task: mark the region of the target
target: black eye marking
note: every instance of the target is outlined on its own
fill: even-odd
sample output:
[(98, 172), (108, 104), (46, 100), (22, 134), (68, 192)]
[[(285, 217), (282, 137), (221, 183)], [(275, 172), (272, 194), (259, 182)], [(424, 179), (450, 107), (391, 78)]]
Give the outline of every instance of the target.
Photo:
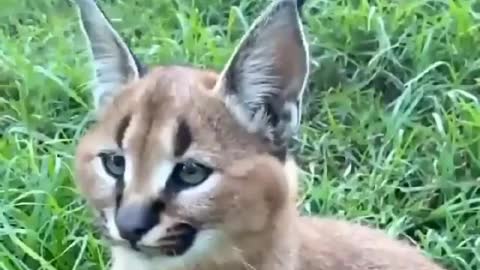
[(125, 170), (125, 159), (122, 155), (115, 153), (100, 153), (99, 155), (101, 159), (103, 167), (108, 174), (117, 180), (122, 180), (123, 182), (123, 177)]
[(181, 163), (177, 163), (172, 172), (166, 185), (166, 192), (177, 192), (183, 189), (199, 185), (205, 181), (213, 172), (213, 169), (207, 166), (197, 162), (193, 160), (188, 160)]
[(122, 118), (118, 126), (115, 137), (115, 141), (119, 148), (122, 148), (122, 143), (125, 133), (125, 132), (129, 125), (131, 120), (131, 115), (129, 114)]
[(177, 131), (175, 138), (174, 155), (175, 157), (179, 157), (183, 155), (190, 146), (192, 142), (192, 134), (190, 128), (186, 122), (186, 121), (182, 119), (182, 120), (179, 121)]

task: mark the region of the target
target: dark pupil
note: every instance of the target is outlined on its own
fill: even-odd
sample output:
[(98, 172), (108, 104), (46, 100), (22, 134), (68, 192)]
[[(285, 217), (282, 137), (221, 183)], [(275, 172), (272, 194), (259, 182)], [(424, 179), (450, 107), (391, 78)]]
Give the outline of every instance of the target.
[(195, 164), (190, 163), (186, 163), (188, 164), (185, 164), (183, 168), (183, 172), (186, 174), (192, 175), (196, 173), (198, 168)]
[(116, 155), (111, 157), (112, 159), (112, 161), (113, 165), (117, 167), (118, 168), (123, 168), (125, 164), (125, 161), (123, 157), (118, 155)]

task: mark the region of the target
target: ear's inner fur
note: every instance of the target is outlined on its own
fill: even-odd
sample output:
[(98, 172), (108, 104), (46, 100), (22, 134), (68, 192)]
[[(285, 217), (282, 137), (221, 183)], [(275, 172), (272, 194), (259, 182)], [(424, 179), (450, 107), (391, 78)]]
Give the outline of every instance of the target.
[(303, 4), (292, 0), (278, 0), (273, 2), (259, 18), (254, 22), (230, 59), (218, 82), (221, 84), (227, 105), (241, 124), (250, 131), (268, 139), (275, 145), (285, 145), (298, 129), (300, 120), (301, 101), (309, 71), (308, 48), (305, 39), (297, 5)]
[(93, 92), (95, 106), (101, 113), (106, 104), (111, 102), (112, 97), (116, 96), (126, 83), (138, 79), (146, 70), (117, 32), (113, 28), (108, 18), (94, 0), (76, 0), (79, 10), (82, 29), (90, 47), (89, 52), (92, 62), (95, 67), (95, 76), (96, 86)]

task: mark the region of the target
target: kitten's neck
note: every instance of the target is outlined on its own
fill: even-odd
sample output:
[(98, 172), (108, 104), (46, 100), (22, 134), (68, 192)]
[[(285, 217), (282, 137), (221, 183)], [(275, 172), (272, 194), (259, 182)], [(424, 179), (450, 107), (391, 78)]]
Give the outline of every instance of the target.
[(237, 267), (227, 268), (220, 268), (222, 269), (243, 270), (247, 269), (266, 270), (273, 270), (280, 269), (287, 270), (294, 269), (297, 262), (299, 243), (296, 232), (298, 217), (298, 213), (293, 205), (288, 209), (286, 209), (274, 219), (275, 221), (272, 226), (244, 245), (247, 248), (244, 248), (243, 264), (237, 262)]

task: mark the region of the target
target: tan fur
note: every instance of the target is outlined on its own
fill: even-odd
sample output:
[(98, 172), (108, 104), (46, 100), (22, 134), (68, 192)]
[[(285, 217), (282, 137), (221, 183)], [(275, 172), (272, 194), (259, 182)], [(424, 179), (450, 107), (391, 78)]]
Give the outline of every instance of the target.
[[(197, 155), (207, 155), (209, 160), (222, 170), (220, 185), (210, 194), (203, 194), (204, 198), (188, 204), (174, 203), (165, 210), (165, 215), (199, 224), (205, 228), (218, 226), (227, 233), (226, 243), (221, 243), (223, 249), (211, 250), (210, 257), (205, 257), (182, 269), (246, 269), (269, 270), (277, 269), (306, 270), (321, 269), (348, 270), (373, 269), (386, 270), (415, 269), (440, 269), (423, 256), (416, 249), (390, 239), (381, 232), (361, 226), (328, 219), (300, 217), (295, 208), (297, 184), (295, 163), (290, 159), (287, 167), (266, 154), (267, 148), (256, 138), (239, 127), (218, 99), (205, 89), (213, 83), (204, 83), (212, 73), (181, 67), (163, 67), (154, 70), (142, 80), (127, 86), (123, 95), (118, 97), (98, 124), (91, 129), (80, 142), (77, 153), (77, 184), (96, 209), (114, 206), (113, 194), (96, 198), (96, 194), (101, 194), (102, 182), (92, 169), (89, 163), (100, 149), (113, 143), (114, 128), (124, 113), (129, 112), (133, 115), (124, 143), (135, 157), (135, 161), (142, 165), (135, 173), (135, 181), (130, 188), (141, 194), (143, 199), (156, 195), (148, 187), (152, 168), (156, 162), (170, 157), (170, 153), (161, 147), (163, 138), (156, 136), (179, 115), (185, 117), (193, 129), (195, 145), (191, 151)], [(167, 269), (159, 262), (153, 269)], [(133, 258), (141, 255), (123, 250)], [(115, 270), (126, 269), (117, 263)], [(130, 259), (116, 258), (121, 261)]]
[[(254, 23), (221, 73), (189, 67), (171, 66), (158, 66), (143, 74), (124, 44), (92, 0), (76, 0), (80, 8), (84, 31), (90, 42), (92, 59), (96, 66), (98, 85), (93, 94), (98, 120), (80, 140), (76, 151), (75, 178), (76, 185), (95, 213), (99, 214), (104, 234), (109, 239), (113, 260), (112, 270), (432, 270), (442, 269), (416, 248), (389, 237), (382, 231), (353, 223), (327, 218), (301, 216), (296, 206), (299, 187), (296, 162), (285, 150), (286, 142), (298, 125), (302, 94), (305, 88), (308, 71), (308, 54), (295, 0), (275, 0)], [(161, 201), (162, 207), (155, 208), (154, 224), (133, 244), (122, 237), (118, 225), (118, 211), (133, 206), (150, 204)], [(199, 184), (173, 192), (167, 190), (173, 169), (178, 164), (192, 159), (212, 168), (213, 173)], [(162, 245), (172, 240), (165, 239), (177, 225), (188, 223), (199, 231), (191, 247), (182, 255), (171, 257), (162, 251)], [(126, 160), (121, 177), (109, 175), (101, 159), (102, 154), (114, 151)], [(175, 153), (177, 143), (183, 136), (177, 134), (182, 122), (188, 129), (188, 147), (179, 155)], [(278, 118), (275, 124), (268, 120), (274, 116)]]

